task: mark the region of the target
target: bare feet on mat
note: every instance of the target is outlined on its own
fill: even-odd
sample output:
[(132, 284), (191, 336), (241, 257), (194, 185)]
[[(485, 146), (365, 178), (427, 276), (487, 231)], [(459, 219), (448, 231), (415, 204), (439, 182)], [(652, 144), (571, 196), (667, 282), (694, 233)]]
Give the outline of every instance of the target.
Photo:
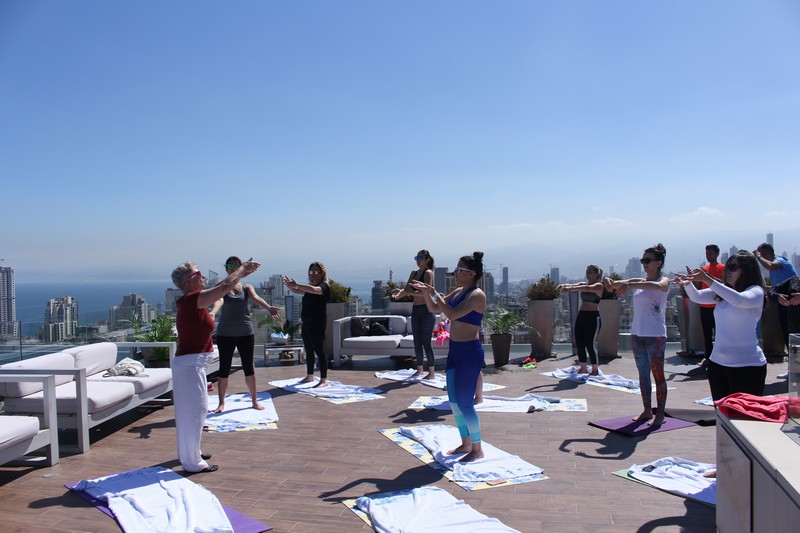
[(588, 369), (586, 365), (585, 364), (581, 364), (578, 370), (578, 373), (583, 374), (584, 374), (588, 373)]
[(303, 384), (312, 382), (315, 380), (314, 376), (306, 376), (306, 377), (302, 379), (299, 383), (299, 384)]
[(472, 450), (472, 445), (470, 444), (462, 444), (462, 445), (446, 453), (449, 455), (452, 455), (470, 453)]
[(322, 379), (321, 381), (312, 387), (313, 388), (326, 387), (330, 385), (330, 384), (327, 379)]
[(716, 470), (712, 470), (703, 474), (703, 477), (708, 478), (716, 478)]
[(459, 459), (459, 462), (472, 462), (483, 458), (484, 454), (482, 450), (477, 451), (473, 450), (463, 457)]
[(664, 422), (665, 418), (663, 414), (658, 414), (655, 418), (648, 423), (648, 426), (656, 428), (661, 426)]
[(266, 408), (257, 401), (253, 401), (252, 406), (254, 409), (259, 410), (263, 410)]
[(652, 419), (653, 417), (653, 413), (651, 409), (645, 409), (638, 417), (633, 417), (631, 421), (638, 422)]
[(436, 378), (436, 373), (434, 372), (429, 372), (427, 376), (424, 378), (422, 379), (431, 380), (435, 380)]
[(599, 374), (599, 368), (598, 368), (594, 366), (593, 365), (592, 370), (590, 373), (590, 376), (598, 376)]
[(417, 370), (417, 371), (413, 373), (410, 377), (414, 378), (415, 377), (419, 377), (423, 375), (425, 373), (421, 370)]
[(220, 403), (217, 408), (215, 408), (213, 412), (216, 413), (220, 413), (224, 411), (225, 407), (224, 403)]

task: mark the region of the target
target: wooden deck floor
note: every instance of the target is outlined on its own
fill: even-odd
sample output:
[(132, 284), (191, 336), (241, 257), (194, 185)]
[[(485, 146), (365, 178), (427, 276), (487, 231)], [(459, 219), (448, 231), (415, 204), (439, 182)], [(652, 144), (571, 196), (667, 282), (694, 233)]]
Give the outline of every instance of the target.
[[(203, 448), (221, 468), (216, 472), (191, 477), (213, 492), (226, 505), (272, 526), (276, 532), (343, 532), (371, 530), (339, 501), (343, 499), (431, 484), (446, 489), (481, 512), (523, 532), (715, 531), (715, 510), (612, 475), (613, 471), (672, 455), (703, 462), (715, 462), (715, 428), (698, 426), (636, 438), (621, 436), (587, 425), (587, 421), (638, 414), (641, 407), (640, 396), (586, 385), (576, 386), (539, 375), (543, 371), (568, 366), (574, 358), (565, 355), (542, 362), (536, 371), (487, 371), (485, 381), (506, 386), (500, 394), (513, 397), (529, 392), (588, 399), (587, 413), (482, 414), (481, 419), (484, 440), (543, 468), (549, 480), (469, 492), (457, 487), (376, 431), (401, 425), (452, 421), (452, 414), (406, 409), (417, 396), (437, 394), (436, 388), (383, 381), (374, 376), (374, 370), (395, 368), (389, 359), (358, 360), (349, 368), (331, 371), (330, 378), (346, 383), (382, 388), (385, 399), (338, 406), (315, 398), (274, 389), (266, 381), (301, 376), (305, 371), (300, 366), (257, 366), (258, 389), (270, 391), (280, 418), (277, 430), (203, 434)], [(53, 468), (0, 467), (0, 511), (4, 531), (120, 531), (116, 523), (63, 488), (64, 483), (156, 464), (181, 471), (176, 457), (173, 407), (144, 408), (95, 429), (88, 454), (67, 456)], [(668, 406), (686, 408), (700, 407), (691, 402), (709, 395), (706, 381), (671, 373)], [(604, 372), (636, 378), (635, 364), (628, 353), (604, 366)], [(781, 393), (787, 385), (774, 377), (785, 369), (785, 364), (768, 365), (768, 392)], [(231, 392), (246, 391), (241, 371), (231, 376)], [(666, 354), (672, 362), (680, 362), (674, 352)]]

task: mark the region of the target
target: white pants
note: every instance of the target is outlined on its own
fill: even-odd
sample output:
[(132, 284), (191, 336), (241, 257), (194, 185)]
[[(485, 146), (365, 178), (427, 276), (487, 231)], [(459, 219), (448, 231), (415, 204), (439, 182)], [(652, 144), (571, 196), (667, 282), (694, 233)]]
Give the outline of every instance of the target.
[(209, 466), (201, 457), (200, 441), (208, 409), (208, 404), (206, 370), (214, 355), (210, 353), (201, 354), (189, 354), (174, 357), (171, 364), (172, 370), (173, 392), (178, 455), (183, 469), (189, 472), (197, 472)]

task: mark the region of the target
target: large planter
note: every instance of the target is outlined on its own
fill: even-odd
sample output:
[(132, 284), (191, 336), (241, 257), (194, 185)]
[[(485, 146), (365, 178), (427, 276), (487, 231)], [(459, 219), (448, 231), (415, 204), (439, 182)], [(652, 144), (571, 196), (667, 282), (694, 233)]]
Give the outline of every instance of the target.
[(501, 367), (508, 364), (513, 335), (509, 334), (490, 334), (490, 341), (492, 349), (495, 367)]
[(335, 320), (343, 318), (346, 314), (346, 303), (328, 303), (326, 307), (327, 319), (324, 346), (326, 356), (330, 359), (333, 357), (333, 324)]
[(679, 296), (676, 300), (678, 313), (679, 330), (681, 341), (681, 352), (687, 354), (693, 354), (704, 352), (705, 348), (704, 343), (704, 339), (700, 317), (700, 306), (686, 297)]
[(766, 356), (774, 356), (783, 355), (785, 346), (784, 343), (783, 333), (779, 322), (777, 306), (781, 304), (771, 301), (769, 304), (764, 306), (761, 317), (760, 326), (761, 347)]
[(531, 300), (528, 302), (527, 317), (527, 322), (530, 329), (529, 333), (531, 345), (531, 355), (540, 360), (551, 357), (554, 331), (554, 321), (555, 305), (553, 300)]
[(401, 302), (389, 301), (387, 305), (387, 313), (393, 315), (411, 316), (413, 306), (413, 302)]
[(607, 358), (614, 358), (618, 357), (619, 351), (619, 336), (622, 308), (621, 301), (617, 299), (608, 299), (599, 301), (599, 307), (600, 323), (596, 339), (598, 357)]

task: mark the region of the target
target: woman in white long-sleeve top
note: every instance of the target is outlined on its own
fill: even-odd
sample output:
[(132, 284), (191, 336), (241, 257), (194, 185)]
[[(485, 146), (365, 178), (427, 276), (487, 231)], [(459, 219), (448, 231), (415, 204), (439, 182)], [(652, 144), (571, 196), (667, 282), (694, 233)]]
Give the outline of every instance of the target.
[[(678, 275), (674, 281), (684, 286), (687, 294), (692, 301), (701, 304), (716, 304), (714, 315), (717, 331), (716, 341), (708, 364), (708, 379), (712, 397), (715, 401), (737, 392), (763, 396), (766, 373), (766, 359), (762, 350), (758, 345), (756, 328), (766, 302), (764, 281), (756, 258), (750, 252), (740, 251), (726, 262), (721, 282), (714, 279), (701, 269), (687, 270), (688, 274)], [(692, 282), (702, 282), (708, 284), (710, 288), (697, 290)]]

